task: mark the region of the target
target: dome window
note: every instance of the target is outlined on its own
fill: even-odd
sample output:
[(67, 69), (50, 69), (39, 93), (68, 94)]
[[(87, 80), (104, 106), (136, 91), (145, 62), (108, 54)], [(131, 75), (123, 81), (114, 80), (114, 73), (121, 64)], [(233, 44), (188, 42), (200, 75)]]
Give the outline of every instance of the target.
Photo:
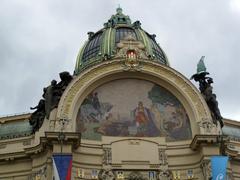
[(134, 30), (130, 28), (123, 27), (116, 29), (115, 40), (116, 43), (118, 43), (120, 42), (120, 40), (125, 39), (123, 38), (130, 34), (131, 35), (136, 39), (137, 39), (137, 36)]
[(161, 61), (161, 63), (166, 64), (166, 60), (164, 59), (166, 59), (164, 54), (160, 47), (159, 46), (153, 38), (149, 36), (150, 41), (151, 41), (153, 53), (156, 58), (157, 59)]
[(90, 59), (96, 56), (98, 53), (100, 49), (100, 45), (102, 34), (102, 32), (98, 33), (97, 34), (92, 36), (91, 39), (86, 46), (84, 50), (82, 61), (85, 62)]

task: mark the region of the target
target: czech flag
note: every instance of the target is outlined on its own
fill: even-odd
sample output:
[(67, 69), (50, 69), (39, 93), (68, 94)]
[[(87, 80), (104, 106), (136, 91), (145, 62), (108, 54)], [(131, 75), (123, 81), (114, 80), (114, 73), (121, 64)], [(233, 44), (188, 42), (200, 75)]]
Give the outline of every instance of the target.
[(53, 155), (53, 162), (54, 176), (54, 180), (71, 180), (72, 161), (72, 155)]

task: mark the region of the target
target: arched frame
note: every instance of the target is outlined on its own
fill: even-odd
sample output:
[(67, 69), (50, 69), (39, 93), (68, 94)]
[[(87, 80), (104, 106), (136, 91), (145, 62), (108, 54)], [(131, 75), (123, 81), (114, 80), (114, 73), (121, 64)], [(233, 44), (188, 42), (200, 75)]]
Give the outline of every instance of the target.
[(184, 107), (189, 117), (193, 136), (200, 133), (198, 123), (205, 119), (212, 119), (208, 108), (202, 96), (190, 81), (181, 74), (172, 68), (149, 61), (141, 61), (141, 68), (138, 70), (129, 69), (126, 71), (123, 66), (123, 61), (119, 60), (114, 60), (112, 61), (106, 61), (92, 67), (86, 70), (77, 76), (70, 84), (64, 93), (60, 101), (59, 106), (57, 112), (57, 120), (63, 119), (67, 119), (69, 126), (64, 130), (69, 131), (76, 131), (76, 117), (80, 106), (86, 96), (92, 91), (96, 88), (106, 83), (114, 80), (127, 78), (140, 79), (150, 81), (159, 85), (165, 88), (178, 98)]

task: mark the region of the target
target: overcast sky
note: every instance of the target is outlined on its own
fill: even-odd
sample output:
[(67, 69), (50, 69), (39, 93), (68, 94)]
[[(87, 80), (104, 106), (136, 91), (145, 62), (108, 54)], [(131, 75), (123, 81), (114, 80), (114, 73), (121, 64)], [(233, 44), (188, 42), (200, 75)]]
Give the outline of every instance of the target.
[(98, 31), (114, 12), (119, 3), (125, 14), (129, 15), (132, 21), (140, 20), (142, 24), (142, 28), (151, 34), (156, 34), (158, 42), (164, 50), (169, 59), (171, 66), (180, 72), (188, 78), (196, 72), (196, 64), (202, 55), (206, 55), (205, 62), (207, 68), (214, 80), (214, 92), (216, 93), (222, 115), (226, 118), (240, 120), (240, 51), (240, 0), (136, 0), (88, 0), (84, 1), (76, 0), (43, 0), (39, 1), (27, 0), (0, 0), (0, 7), (0, 115), (4, 115), (25, 112), (29, 112), (29, 107), (37, 104), (42, 94), (42, 88), (48, 85), (53, 78), (59, 80), (58, 73), (65, 70), (73, 72), (78, 51), (87, 38), (87, 31)]

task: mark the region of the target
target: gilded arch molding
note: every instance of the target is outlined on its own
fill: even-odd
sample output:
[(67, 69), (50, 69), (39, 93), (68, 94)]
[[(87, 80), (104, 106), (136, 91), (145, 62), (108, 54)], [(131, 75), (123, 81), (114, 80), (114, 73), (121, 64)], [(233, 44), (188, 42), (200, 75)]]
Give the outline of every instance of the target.
[[(92, 67), (86, 70), (75, 78), (71, 83), (64, 93), (60, 101), (57, 112), (56, 120), (65, 119), (69, 121), (66, 131), (71, 130), (75, 131), (75, 124), (74, 120), (76, 116), (76, 107), (78, 108), (80, 106), (79, 99), (87, 95), (85, 91), (94, 83), (100, 81), (106, 77), (113, 76), (114, 74), (127, 72), (126, 71), (121, 60), (115, 60), (111, 61), (106, 61)], [(141, 61), (141, 69), (137, 70), (131, 69), (126, 70), (129, 71), (133, 71), (133, 73), (136, 73), (136, 77), (141, 78), (143, 77), (138, 76), (138, 71), (145, 74), (147, 76), (151, 76), (157, 79), (161, 79), (166, 84), (170, 85), (173, 90), (178, 94), (182, 97), (181, 99), (185, 101), (185, 108), (187, 105), (188, 113), (192, 114), (190, 118), (191, 122), (194, 121), (199, 124), (202, 121), (207, 120), (211, 120), (211, 116), (207, 106), (202, 96), (189, 80), (184, 77), (183, 75), (176, 71), (171, 68), (152, 62), (144, 60), (146, 61)], [(195, 129), (196, 132), (196, 126)]]

